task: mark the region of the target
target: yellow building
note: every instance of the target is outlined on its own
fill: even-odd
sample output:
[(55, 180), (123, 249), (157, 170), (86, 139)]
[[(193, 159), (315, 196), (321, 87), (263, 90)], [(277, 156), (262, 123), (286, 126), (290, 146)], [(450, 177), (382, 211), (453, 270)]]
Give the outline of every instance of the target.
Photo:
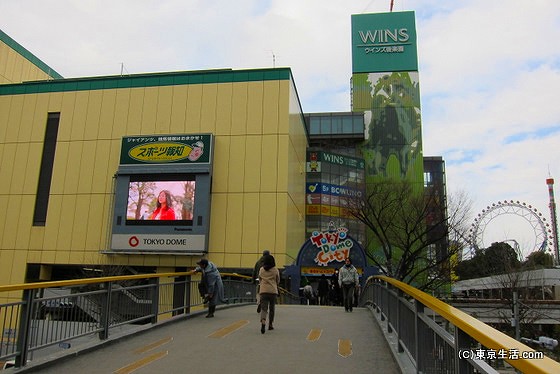
[[(251, 269), (263, 250), (270, 249), (279, 267), (292, 263), (305, 239), (305, 168), (307, 137), (303, 115), (290, 68), (178, 72), (68, 79), (64, 79), (0, 31), (0, 187), (0, 285), (67, 277), (69, 269), (77, 275), (80, 268), (107, 265), (139, 271), (170, 271), (192, 267), (201, 256), (207, 257), (221, 269), (241, 271)], [(196, 195), (208, 195), (207, 214), (201, 219), (191, 218), (185, 228), (167, 225), (165, 229), (181, 233), (198, 225), (204, 228), (201, 248), (158, 251), (157, 245), (149, 251), (123, 250), (115, 245), (114, 231), (121, 219), (122, 176), (144, 176), (142, 166), (123, 165), (123, 145), (129, 139), (176, 139), (180, 137), (197, 137), (202, 134), (211, 138), (212, 156), (208, 168), (202, 171), (208, 184), (197, 183)], [(145, 171), (149, 174), (197, 175), (201, 171), (192, 165), (180, 167), (147, 162)], [(141, 233), (151, 228), (134, 226)]]
[(20, 83), (25, 81), (44, 80), (55, 78), (63, 78), (56, 72), (10, 37), (0, 30), (0, 84), (13, 83)]

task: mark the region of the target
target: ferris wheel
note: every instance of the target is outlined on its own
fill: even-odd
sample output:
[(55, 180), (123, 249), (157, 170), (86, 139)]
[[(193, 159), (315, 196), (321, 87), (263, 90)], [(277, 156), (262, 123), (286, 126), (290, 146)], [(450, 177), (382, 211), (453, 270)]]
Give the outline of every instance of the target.
[(514, 242), (513, 247), (519, 255), (520, 260), (525, 260), (528, 255), (535, 251), (552, 252), (552, 235), (550, 227), (541, 213), (534, 207), (523, 202), (510, 200), (510, 201), (499, 201), (488, 206), (479, 213), (471, 227), (469, 240), (471, 245), (472, 255), (479, 249), (487, 248), (491, 243), (484, 243), (484, 232), (486, 228), (496, 217), (504, 215), (513, 215), (524, 218), (532, 228), (534, 236), (534, 243), (529, 243), (529, 247), (520, 248), (516, 240), (511, 238), (505, 238), (502, 242)]

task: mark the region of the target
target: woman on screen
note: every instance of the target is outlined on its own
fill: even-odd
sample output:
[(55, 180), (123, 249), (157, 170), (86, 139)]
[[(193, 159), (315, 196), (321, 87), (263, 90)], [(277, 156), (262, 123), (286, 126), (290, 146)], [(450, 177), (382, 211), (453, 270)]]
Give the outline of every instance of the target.
[(172, 207), (172, 202), (171, 193), (167, 190), (162, 190), (159, 194), (157, 199), (156, 208), (150, 217), (151, 220), (175, 220), (175, 213)]

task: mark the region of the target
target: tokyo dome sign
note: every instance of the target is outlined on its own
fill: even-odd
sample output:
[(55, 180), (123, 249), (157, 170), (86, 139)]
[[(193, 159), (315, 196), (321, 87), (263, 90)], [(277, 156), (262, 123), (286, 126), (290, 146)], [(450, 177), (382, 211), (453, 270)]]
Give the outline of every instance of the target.
[(327, 266), (332, 261), (341, 262), (350, 256), (350, 250), (353, 246), (354, 242), (348, 237), (347, 229), (342, 227), (334, 228), (332, 221), (328, 231), (314, 231), (310, 239), (314, 246), (319, 249), (313, 261), (320, 266)]

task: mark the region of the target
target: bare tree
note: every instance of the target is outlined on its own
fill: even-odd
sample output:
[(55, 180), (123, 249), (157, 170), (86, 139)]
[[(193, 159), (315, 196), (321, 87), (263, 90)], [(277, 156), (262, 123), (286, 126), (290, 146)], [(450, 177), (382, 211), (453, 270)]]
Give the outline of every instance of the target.
[[(473, 279), (479, 284), (478, 294), (485, 298), (499, 299), (506, 307), (498, 312), (501, 323), (501, 329), (506, 330), (513, 336), (518, 334), (536, 336), (539, 328), (535, 323), (540, 316), (539, 305), (544, 300), (552, 298), (551, 291), (545, 287), (542, 271), (547, 265), (552, 265), (552, 256), (541, 252), (532, 253), (525, 262), (521, 262), (518, 257), (518, 251), (505, 242), (494, 242), (490, 247), (478, 250), (476, 254), (472, 259), (464, 261), (458, 266), (463, 268), (463, 277)], [(518, 325), (515, 330), (509, 326), (511, 321), (515, 317)], [(513, 316), (513, 311), (517, 311), (517, 315)]]
[(195, 190), (195, 186), (194, 181), (190, 181), (183, 184), (184, 192), (183, 196), (178, 196), (178, 202), (181, 207), (181, 216), (183, 220), (193, 219), (194, 199)]
[(138, 220), (142, 215), (142, 210), (144, 206), (150, 204), (149, 200), (153, 200), (155, 195), (154, 191), (156, 186), (155, 182), (149, 182), (140, 181), (131, 183), (129, 194), (130, 194), (129, 204), (128, 211), (134, 211), (134, 219)]
[(468, 236), (468, 227), (466, 223), (471, 210), (471, 203), (464, 192), (449, 199), (448, 205), (442, 188), (425, 188), (406, 180), (383, 180), (368, 185), (364, 196), (351, 201), (350, 214), (366, 225), (370, 233), (366, 247), (367, 257), (386, 275), (405, 282), (410, 283), (423, 290), (434, 290), (445, 284), (449, 284), (451, 274), (450, 259), (460, 251)]

